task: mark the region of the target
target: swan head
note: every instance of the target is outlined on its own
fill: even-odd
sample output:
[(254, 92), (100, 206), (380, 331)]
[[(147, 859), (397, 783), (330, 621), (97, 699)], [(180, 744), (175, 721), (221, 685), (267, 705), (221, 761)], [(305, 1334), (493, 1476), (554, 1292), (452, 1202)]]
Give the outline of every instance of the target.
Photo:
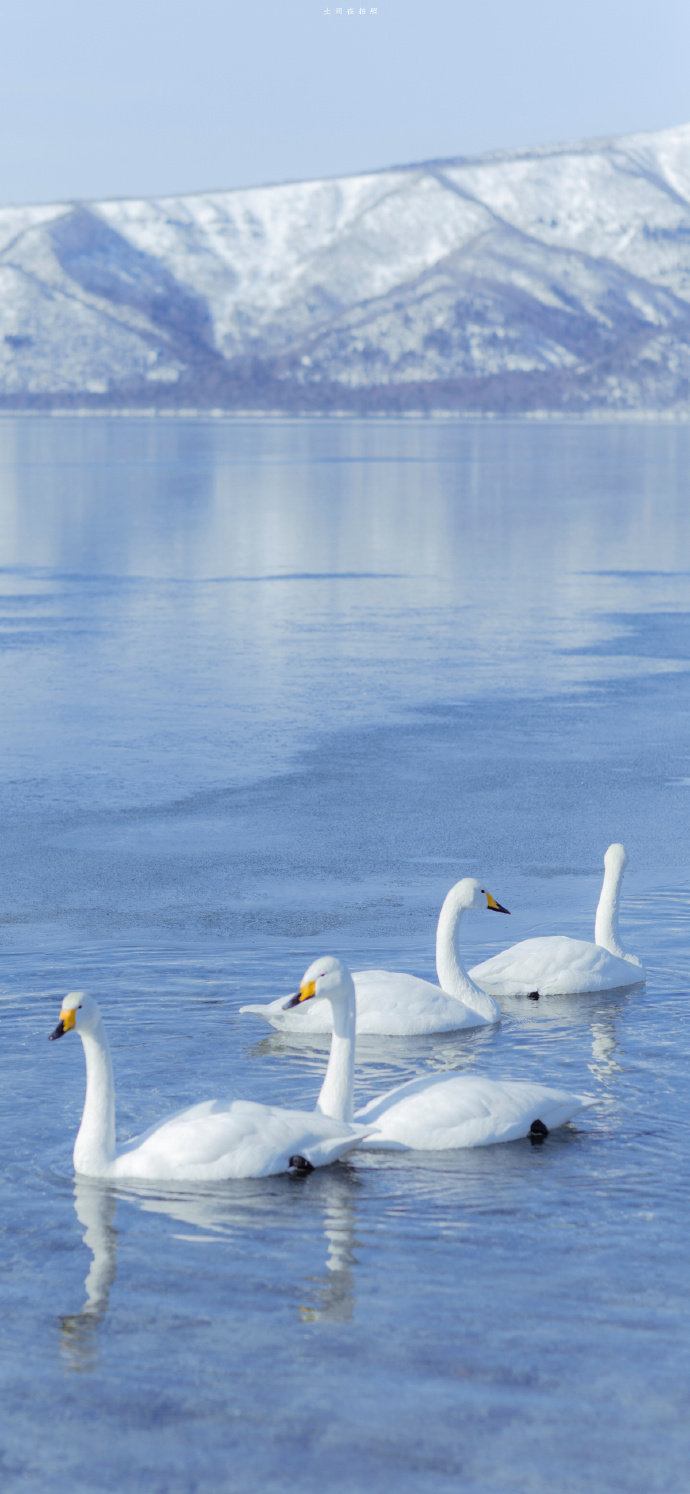
[(622, 872), (626, 867), (628, 858), (624, 846), (620, 843), (612, 843), (608, 848), (604, 856), (604, 865), (606, 871)]
[(283, 1004), (283, 1011), (314, 998), (326, 998), (333, 1001), (350, 999), (354, 994), (354, 985), (349, 970), (337, 957), (329, 956), (314, 960), (305, 973), (300, 984), (300, 989)]
[(453, 886), (447, 896), (446, 902), (451, 903), (454, 908), (464, 910), (489, 910), (509, 914), (509, 910), (496, 901), (490, 893), (483, 888), (478, 880), (467, 876)]
[(64, 998), (60, 1013), (60, 1019), (55, 1029), (50, 1035), (50, 1040), (55, 1040), (74, 1028), (81, 1030), (93, 1025), (99, 1016), (97, 1003), (85, 992), (76, 991), (70, 993)]

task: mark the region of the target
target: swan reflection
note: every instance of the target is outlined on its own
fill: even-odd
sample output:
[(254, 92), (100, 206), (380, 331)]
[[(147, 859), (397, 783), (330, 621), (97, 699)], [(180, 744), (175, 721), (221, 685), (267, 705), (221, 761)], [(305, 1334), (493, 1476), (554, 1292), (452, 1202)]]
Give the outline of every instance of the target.
[(286, 1217), (297, 1205), (305, 1234), (316, 1224), (323, 1230), (326, 1248), (324, 1271), (295, 1283), (299, 1315), (303, 1322), (348, 1322), (353, 1315), (357, 1178), (351, 1169), (339, 1164), (298, 1179), (283, 1174), (277, 1178), (208, 1185), (177, 1186), (120, 1182), (116, 1188), (97, 1180), (75, 1178), (74, 1207), (91, 1258), (85, 1281), (85, 1300), (81, 1311), (59, 1317), (61, 1347), (71, 1369), (90, 1370), (97, 1363), (99, 1331), (108, 1312), (110, 1291), (116, 1277), (118, 1232), (113, 1224), (118, 1200), (191, 1228), (194, 1233), (173, 1236), (200, 1244), (225, 1238), (229, 1242), (248, 1229), (285, 1228)]
[(309, 1284), (314, 1290), (314, 1300), (302, 1306), (300, 1313), (302, 1320), (309, 1323), (322, 1322), (344, 1323), (352, 1320), (355, 1300), (353, 1268), (356, 1264), (356, 1233), (355, 1190), (359, 1185), (354, 1176), (343, 1169), (330, 1175), (322, 1174), (319, 1181), (324, 1209), (324, 1231), (328, 1245), (326, 1260), (326, 1274), (309, 1278)]
[[(323, 1227), (327, 1248), (324, 1273), (306, 1279), (314, 1298), (302, 1303), (299, 1314), (303, 1321), (349, 1321), (353, 1315), (355, 1248), (355, 1191), (359, 1185), (354, 1174), (345, 1165), (321, 1169), (305, 1178), (279, 1178), (278, 1191), (300, 1189), (308, 1193), (310, 1203), (316, 1202), (323, 1212)], [(180, 1223), (193, 1226), (198, 1233), (185, 1237), (199, 1242), (224, 1236), (229, 1239), (244, 1228), (261, 1226), (263, 1214), (267, 1225), (276, 1220), (276, 1209), (282, 1206), (274, 1184), (270, 1189), (249, 1179), (222, 1194), (205, 1189), (143, 1196), (139, 1188), (126, 1194), (129, 1199), (135, 1197), (144, 1212), (163, 1213)]]
[(92, 1366), (97, 1356), (97, 1337), (100, 1326), (108, 1310), (110, 1290), (116, 1276), (117, 1232), (114, 1226), (116, 1203), (116, 1191), (99, 1180), (76, 1178), (74, 1186), (74, 1203), (77, 1217), (84, 1230), (83, 1240), (91, 1254), (91, 1263), (85, 1279), (86, 1299), (80, 1312), (60, 1316), (61, 1348), (71, 1367), (75, 1369), (86, 1369)]
[(623, 1054), (617, 1034), (617, 1021), (627, 1006), (630, 999), (639, 989), (639, 984), (602, 993), (542, 997), (537, 1002), (522, 996), (500, 998), (504, 1014), (522, 1023), (528, 1022), (567, 1029), (576, 1027), (589, 1029), (592, 1055), (588, 1069), (605, 1090), (610, 1089), (624, 1070)]
[(592, 1022), (592, 1060), (588, 1066), (591, 1072), (605, 1090), (611, 1089), (618, 1078), (624, 1072), (623, 1055), (616, 1033), (613, 1017), (607, 1016), (606, 1019)]

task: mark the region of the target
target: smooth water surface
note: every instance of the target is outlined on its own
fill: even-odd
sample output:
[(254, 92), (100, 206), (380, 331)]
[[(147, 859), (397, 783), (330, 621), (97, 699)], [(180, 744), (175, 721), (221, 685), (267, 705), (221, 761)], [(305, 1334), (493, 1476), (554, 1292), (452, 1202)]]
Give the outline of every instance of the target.
[[(690, 734), (690, 430), (684, 427), (504, 423), (74, 419), (0, 420), (1, 885), (4, 1330), (2, 1337), (3, 1490), (172, 1494), (452, 1490), (472, 1494), (581, 1494), (582, 1489), (676, 1494), (688, 1482), (688, 1169), (687, 1160)], [(476, 875), (511, 912), (510, 920), (469, 914), (462, 928), (468, 964), (535, 932), (591, 937), (606, 845), (615, 839), (628, 849), (621, 932), (650, 969), (644, 990), (505, 1005), (501, 1027), (435, 1038), (360, 1042), (357, 1085), (361, 1099), (418, 1072), (455, 1070), (540, 1079), (595, 1094), (596, 1106), (549, 1140), (446, 1154), (366, 1155), (310, 1176), (182, 1189), (75, 1183), (70, 1156), (83, 1100), (83, 1055), (76, 1035), (48, 1047), (63, 992), (84, 985), (101, 1001), (114, 1050), (120, 1135), (131, 1135), (183, 1104), (216, 1094), (313, 1105), (328, 1041), (297, 1042), (237, 1013), (241, 1003), (292, 991), (317, 954), (433, 975), (435, 920), (445, 891), (462, 875)]]

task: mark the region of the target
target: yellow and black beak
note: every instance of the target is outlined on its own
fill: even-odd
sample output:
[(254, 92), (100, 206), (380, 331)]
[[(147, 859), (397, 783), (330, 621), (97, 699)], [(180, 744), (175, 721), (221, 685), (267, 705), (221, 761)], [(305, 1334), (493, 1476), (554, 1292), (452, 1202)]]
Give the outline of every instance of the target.
[(299, 991), (290, 997), (283, 1005), (283, 1010), (287, 1010), (315, 996), (316, 981), (313, 981), (301, 986)]
[(483, 890), (487, 900), (487, 908), (493, 911), (497, 911), (504, 914), (509, 914), (510, 911), (497, 902), (489, 893)]
[(75, 1009), (61, 1013), (60, 1019), (55, 1029), (50, 1035), (49, 1040), (54, 1040), (61, 1037), (75, 1026)]

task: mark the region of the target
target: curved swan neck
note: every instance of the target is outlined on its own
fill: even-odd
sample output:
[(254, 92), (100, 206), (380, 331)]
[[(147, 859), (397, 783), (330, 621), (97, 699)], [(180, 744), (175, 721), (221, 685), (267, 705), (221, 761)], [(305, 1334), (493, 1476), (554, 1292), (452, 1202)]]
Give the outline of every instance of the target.
[(620, 943), (618, 926), (620, 891), (626, 860), (624, 853), (605, 863), (605, 873), (595, 919), (594, 942), (619, 958), (627, 958)]
[(446, 896), (439, 916), (436, 939), (436, 967), (439, 984), (445, 994), (459, 999), (463, 1004), (490, 1022), (497, 1021), (500, 1014), (498, 1006), (493, 998), (479, 989), (466, 973), (458, 951), (458, 939), (464, 908), (459, 901), (454, 887)]
[(86, 1061), (86, 1093), (83, 1114), (73, 1153), (74, 1166), (77, 1171), (92, 1176), (99, 1176), (107, 1172), (115, 1157), (115, 1104), (113, 1070), (107, 1036), (101, 1018), (97, 1017), (87, 1028), (79, 1029)]
[(341, 999), (331, 1001), (333, 1029), (329, 1059), (325, 1077), (315, 1109), (334, 1119), (351, 1123), (353, 1118), (356, 1011), (354, 985), (350, 979), (351, 990), (347, 1000)]

